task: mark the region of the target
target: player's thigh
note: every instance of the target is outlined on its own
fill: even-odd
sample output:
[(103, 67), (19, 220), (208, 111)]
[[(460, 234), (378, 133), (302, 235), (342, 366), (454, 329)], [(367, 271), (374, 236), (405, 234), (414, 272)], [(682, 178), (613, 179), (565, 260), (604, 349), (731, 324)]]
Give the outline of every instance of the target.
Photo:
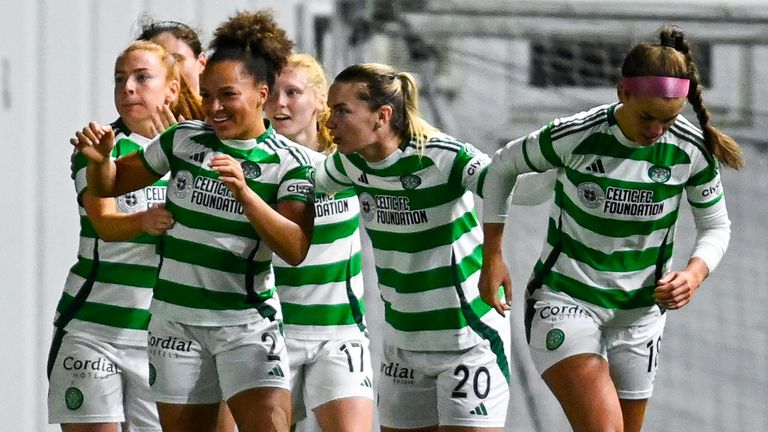
[(235, 395), (247, 390), (262, 388), (274, 388), (285, 389), (289, 395), (291, 386), (289, 360), (284, 337), (279, 329), (279, 324), (275, 321), (262, 320), (257, 322), (240, 325), (222, 327), (216, 331), (215, 357), (222, 394), (225, 400), (229, 400)]
[(304, 395), (304, 386), (305, 369), (308, 363), (318, 350), (321, 342), (317, 341), (309, 341), (286, 337), (285, 340), (289, 362), (290, 374), (291, 400), (292, 423), (295, 424), (307, 417)]
[(382, 431), (389, 430), (426, 428), (430, 430), (439, 424), (436, 389), (437, 383), (436, 376), (426, 375), (413, 359), (409, 357), (410, 352), (385, 344), (379, 369), (379, 373), (377, 393), (377, 408), (379, 415), (379, 422), (382, 427)]
[(529, 323), (530, 333), (529, 348), (533, 362), (540, 374), (555, 364), (569, 357), (582, 354), (594, 354), (599, 356), (606, 357), (606, 349), (601, 328), (588, 312), (576, 303), (556, 301), (540, 301), (535, 301)]
[(53, 360), (49, 381), (48, 402), (48, 423), (119, 423), (124, 420), (123, 397), (123, 377), (119, 365), (119, 350), (109, 343), (83, 335), (77, 335), (67, 333), (55, 353), (51, 353)]
[(149, 386), (150, 379), (149, 366), (146, 347), (125, 347), (122, 351), (123, 360), (121, 364), (124, 380), (124, 402), (125, 422), (124, 426), (128, 431), (147, 432), (157, 432), (161, 430), (155, 401)]
[(344, 398), (359, 397), (373, 400), (373, 378), (368, 339), (362, 337), (339, 340), (332, 340), (324, 343), (311, 363), (306, 368), (305, 386), (306, 402), (308, 408), (313, 410), (317, 407), (331, 401)]
[(156, 401), (173, 405), (200, 404), (218, 404), (222, 398), (214, 356), (209, 349), (206, 333), (204, 329), (166, 320), (161, 318), (153, 317), (149, 325), (148, 347), (150, 388)]
[(475, 428), (504, 428), (509, 400), (509, 386), (505, 354), (494, 352), (487, 340), (469, 349), (459, 352), (454, 356), (448, 357), (444, 354), (436, 355), (435, 364), (444, 363), (443, 372), (437, 376), (437, 396), (440, 428), (450, 426), (468, 430)]
[(611, 376), (615, 384), (620, 399), (637, 400), (647, 399), (651, 397), (660, 360), (661, 343), (665, 325), (666, 315), (662, 315), (661, 317), (642, 325), (620, 328), (608, 328), (608, 358)]

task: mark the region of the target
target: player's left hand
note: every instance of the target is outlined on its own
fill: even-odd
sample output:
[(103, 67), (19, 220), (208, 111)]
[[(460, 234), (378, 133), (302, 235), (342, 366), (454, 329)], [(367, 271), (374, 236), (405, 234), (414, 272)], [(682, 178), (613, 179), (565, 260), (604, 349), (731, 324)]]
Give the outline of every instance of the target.
[(217, 154), (211, 159), (210, 168), (219, 174), (219, 180), (223, 182), (229, 189), (237, 200), (241, 201), (243, 195), (248, 188), (244, 176), (241, 164), (232, 157), (225, 154)]
[(678, 309), (688, 304), (699, 287), (702, 280), (693, 272), (686, 270), (681, 271), (671, 272), (660, 279), (657, 283), (653, 296), (656, 303), (668, 309)]

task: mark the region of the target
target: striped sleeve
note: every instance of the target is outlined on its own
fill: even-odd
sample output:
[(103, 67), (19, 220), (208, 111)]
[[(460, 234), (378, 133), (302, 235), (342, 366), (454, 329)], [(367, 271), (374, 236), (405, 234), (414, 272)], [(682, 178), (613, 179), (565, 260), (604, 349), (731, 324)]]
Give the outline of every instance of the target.
[(335, 152), (323, 160), (319, 160), (315, 165), (316, 169), (316, 191), (331, 195), (353, 186), (352, 182), (347, 175), (342, 162), (342, 154)]
[(143, 151), (139, 150), (139, 156), (148, 170), (159, 177), (163, 176), (170, 171), (170, 161), (175, 133), (178, 128), (174, 125), (150, 141)]

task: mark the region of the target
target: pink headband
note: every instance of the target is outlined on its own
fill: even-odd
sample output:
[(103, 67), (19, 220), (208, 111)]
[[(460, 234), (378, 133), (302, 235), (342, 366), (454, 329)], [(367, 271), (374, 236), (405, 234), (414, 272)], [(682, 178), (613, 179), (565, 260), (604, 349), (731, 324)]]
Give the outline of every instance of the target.
[(653, 97), (676, 98), (687, 97), (690, 85), (690, 80), (686, 78), (679, 78), (663, 76), (639, 76), (635, 77), (624, 77), (621, 82), (622, 87), (631, 93), (635, 93)]

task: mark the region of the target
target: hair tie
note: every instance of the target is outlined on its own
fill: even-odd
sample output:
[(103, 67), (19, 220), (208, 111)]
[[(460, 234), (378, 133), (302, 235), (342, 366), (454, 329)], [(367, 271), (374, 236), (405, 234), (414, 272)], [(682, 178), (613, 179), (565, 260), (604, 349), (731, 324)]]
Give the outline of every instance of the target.
[(660, 46), (665, 47), (675, 48), (675, 40), (672, 38), (665, 38), (660, 41)]

